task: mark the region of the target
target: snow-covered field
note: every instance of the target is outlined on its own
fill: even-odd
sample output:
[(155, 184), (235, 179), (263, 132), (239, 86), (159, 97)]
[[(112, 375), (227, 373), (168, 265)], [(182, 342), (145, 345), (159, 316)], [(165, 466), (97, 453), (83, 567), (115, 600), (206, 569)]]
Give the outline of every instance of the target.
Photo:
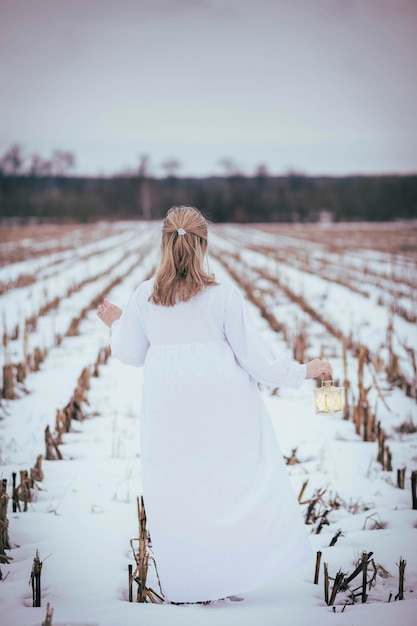
[[(210, 269), (238, 281), (265, 335), (278, 350), (295, 351), (302, 333), (304, 359), (323, 355), (332, 363), (335, 380), (348, 385), (349, 416), (315, 416), (313, 402), (314, 382), (305, 382), (301, 391), (262, 389), (284, 456), (297, 459), (288, 469), (305, 518), (313, 549), (322, 553), (319, 581), (314, 585), (315, 562), (273, 585), (244, 595), (243, 602), (219, 601), (204, 605), (137, 604), (128, 602), (128, 565), (134, 563), (130, 540), (138, 537), (137, 498), (141, 493), (139, 408), (143, 373), (111, 358), (98, 366), (98, 376), (92, 376), (82, 407), (86, 420), (73, 420), (59, 447), (63, 460), (43, 460), (44, 479), (35, 482), (27, 512), (12, 509), (12, 474), (33, 467), (39, 454), (45, 455), (44, 428), (55, 430), (57, 410), (64, 408), (72, 397), (82, 370), (87, 367), (91, 372), (100, 350), (108, 344), (108, 331), (95, 314), (96, 299), (106, 292), (110, 300), (123, 306), (136, 285), (150, 275), (157, 261), (160, 223), (118, 223), (86, 227), (55, 229), (50, 240), (15, 236), (0, 246), (0, 257), (14, 260), (0, 268), (0, 310), (5, 338), (0, 365), (13, 364), (13, 399), (0, 400), (0, 478), (7, 480), (9, 548), (0, 562), (0, 625), (5, 626), (42, 626), (48, 602), (54, 610), (52, 626), (176, 626), (276, 626), (359, 626), (367, 624), (413, 626), (417, 625), (417, 510), (412, 509), (410, 472), (417, 470), (416, 352), (417, 348), (417, 223), (322, 227), (217, 225), (212, 227)], [(373, 552), (369, 566), (366, 604), (358, 595), (353, 605), (350, 590), (338, 592), (332, 607), (325, 603), (323, 563), (328, 563), (331, 591), (336, 573), (352, 574), (363, 552)], [(369, 411), (384, 431), (392, 458), (392, 470), (377, 461), (378, 443), (373, 432), (367, 442), (352, 420), (361, 385)], [(38, 549), (42, 564), (42, 607), (33, 608), (30, 580), (33, 559)], [(27, 370), (24, 380), (16, 381), (17, 367), (38, 348), (45, 352), (38, 371)], [(403, 601), (398, 599), (400, 558), (406, 561)], [(282, 325), (282, 332), (273, 331), (264, 310)], [(405, 468), (405, 489), (397, 487), (397, 471)], [(362, 573), (348, 584), (351, 591), (361, 586)], [(159, 588), (152, 565), (149, 574), (150, 587)], [(359, 373), (359, 345), (366, 352)], [(78, 319), (75, 333), (67, 332), (73, 319)]]

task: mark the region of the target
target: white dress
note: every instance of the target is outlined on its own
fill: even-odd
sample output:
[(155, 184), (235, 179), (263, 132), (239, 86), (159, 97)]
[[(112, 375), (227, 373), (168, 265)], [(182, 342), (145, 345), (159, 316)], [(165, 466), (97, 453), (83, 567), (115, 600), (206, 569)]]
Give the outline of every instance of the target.
[(299, 388), (305, 378), (306, 367), (293, 361), (286, 355), (275, 355), (259, 334), (239, 291), (231, 282), (225, 281), (205, 289), (189, 301), (172, 307), (157, 306), (149, 301), (153, 280), (141, 284), (133, 294), (121, 317), (111, 328), (111, 353), (123, 362), (144, 367), (144, 382), (141, 412), (141, 441), (142, 485), (149, 530), (163, 593), (168, 600), (176, 602), (193, 602), (217, 599), (247, 591), (271, 582), (311, 558), (312, 553), (294, 492), (268, 415), (257, 387), (257, 381), (269, 385)]

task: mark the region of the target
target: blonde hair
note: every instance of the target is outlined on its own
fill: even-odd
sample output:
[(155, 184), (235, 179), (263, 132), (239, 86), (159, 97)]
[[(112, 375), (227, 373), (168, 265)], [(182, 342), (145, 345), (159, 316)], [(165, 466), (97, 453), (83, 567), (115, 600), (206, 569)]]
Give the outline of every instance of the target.
[(217, 284), (214, 275), (204, 271), (203, 263), (207, 249), (207, 234), (208, 226), (207, 221), (198, 209), (190, 206), (174, 206), (169, 209), (162, 226), (161, 255), (154, 282), (153, 291), (149, 299), (157, 305), (172, 306), (179, 302), (184, 302), (189, 300), (205, 287)]

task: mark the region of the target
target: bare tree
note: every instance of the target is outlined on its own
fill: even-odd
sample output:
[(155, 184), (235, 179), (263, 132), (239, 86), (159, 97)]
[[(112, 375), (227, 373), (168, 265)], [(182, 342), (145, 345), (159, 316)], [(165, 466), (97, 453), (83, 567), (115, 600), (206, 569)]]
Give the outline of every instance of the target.
[(44, 160), (39, 154), (33, 153), (30, 158), (31, 158), (30, 164), (28, 170), (29, 175), (35, 177), (39, 177), (50, 176), (52, 173), (52, 164), (51, 160)]
[(170, 158), (165, 161), (161, 164), (162, 169), (166, 172), (166, 176), (169, 177), (175, 177), (177, 173), (178, 169), (180, 169), (181, 165), (180, 161), (174, 158)]
[(56, 176), (65, 176), (69, 171), (75, 167), (75, 158), (74, 154), (68, 151), (55, 150), (52, 155), (52, 169)]
[(242, 175), (242, 173), (239, 168), (236, 162), (232, 158), (224, 157), (217, 162), (224, 170), (226, 176), (230, 177)]
[(256, 177), (261, 178), (266, 178), (270, 176), (270, 173), (268, 167), (265, 163), (260, 163), (256, 168), (254, 173)]
[(13, 144), (3, 155), (0, 159), (0, 171), (5, 175), (19, 175), (24, 173), (25, 158), (22, 152), (22, 147), (18, 144)]
[(138, 193), (139, 207), (140, 207), (143, 219), (150, 220), (152, 216), (152, 202), (151, 183), (149, 179), (150, 174), (150, 170), (149, 166), (150, 158), (146, 153), (139, 156), (139, 166), (138, 170), (139, 186)]
[(149, 155), (145, 154), (141, 154), (139, 158), (139, 163), (138, 174), (139, 178), (144, 179), (148, 178), (150, 175), (150, 159)]

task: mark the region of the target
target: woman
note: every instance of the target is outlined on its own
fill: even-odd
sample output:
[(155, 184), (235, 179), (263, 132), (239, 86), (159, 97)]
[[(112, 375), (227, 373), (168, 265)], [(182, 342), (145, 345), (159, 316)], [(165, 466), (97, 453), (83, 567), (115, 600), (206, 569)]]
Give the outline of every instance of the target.
[(296, 363), (286, 355), (275, 355), (259, 334), (235, 285), (225, 280), (219, 280), (203, 269), (207, 246), (207, 221), (196, 208), (183, 206), (170, 208), (163, 223), (160, 262), (154, 279), (146, 281), (137, 288), (124, 311), (106, 301), (99, 307), (98, 315), (111, 329), (111, 353), (124, 363), (145, 367), (141, 415), (141, 452), (143, 492), (151, 538), (163, 594), (171, 602), (197, 602), (213, 600), (241, 593), (271, 582), (312, 556), (295, 496), (269, 419), (256, 383), (299, 388), (304, 380), (330, 374), (329, 364), (317, 358), (305, 364)]

